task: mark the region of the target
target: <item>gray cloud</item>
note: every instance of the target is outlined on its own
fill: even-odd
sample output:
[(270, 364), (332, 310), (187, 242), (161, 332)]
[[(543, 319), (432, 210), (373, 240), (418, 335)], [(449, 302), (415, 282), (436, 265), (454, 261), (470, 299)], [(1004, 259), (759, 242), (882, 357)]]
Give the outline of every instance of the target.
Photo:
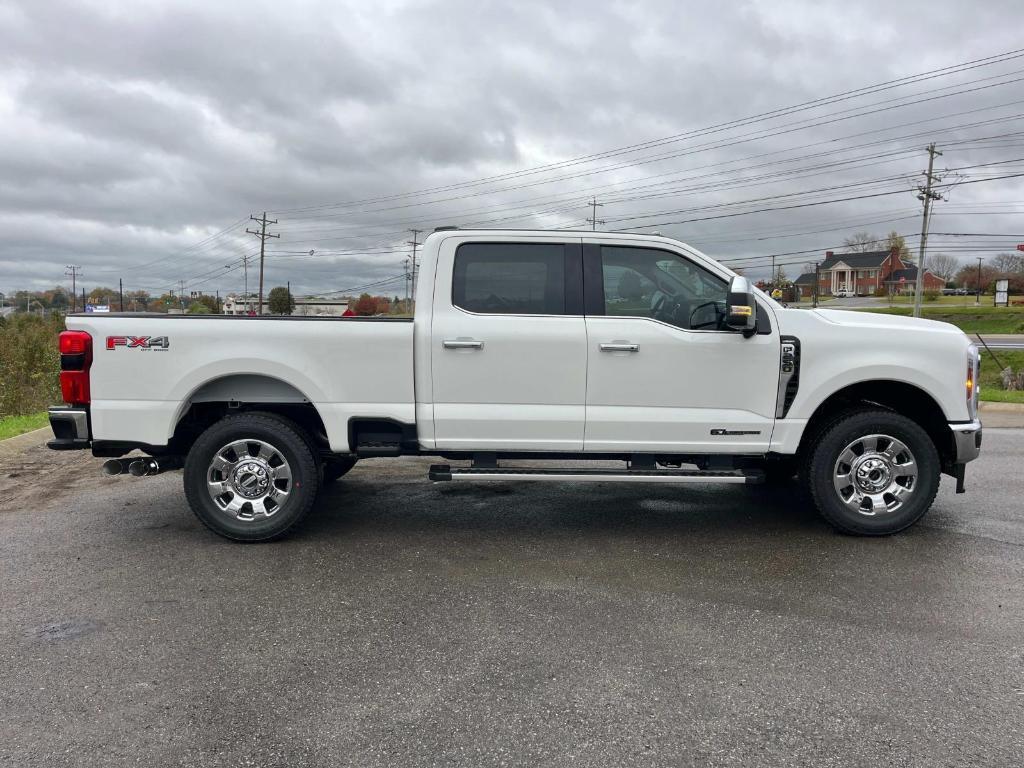
[[(1024, 68), (1024, 59), (661, 147), (494, 183), (412, 197), (299, 211), (306, 207), (372, 199), (466, 182), (681, 133), (838, 92), (1015, 48), (1017, 3), (781, 2), (713, 3), (441, 0), (365, 2), (0, 2), (0, 291), (47, 287), (63, 281), (64, 264), (82, 264), (86, 286), (117, 283), (161, 292), (182, 280), (198, 289), (239, 290), (242, 271), (223, 269), (256, 247), (242, 225), (202, 242), (251, 213), (270, 209), (280, 221), (267, 278), (309, 292), (356, 286), (400, 273), (407, 228), (484, 221), (520, 226), (581, 225), (591, 193), (607, 201), (601, 214), (617, 226), (702, 217), (700, 212), (621, 220), (654, 211), (675, 211), (830, 186), (861, 190), (905, 188), (907, 194), (663, 227), (724, 259), (823, 248), (857, 229), (914, 231), (916, 202), (910, 192), (930, 138), (951, 144), (943, 162), (952, 167), (1019, 157), (1024, 142), (1010, 138), (965, 150), (955, 140), (1021, 131), (1024, 88), (1013, 83), (903, 108), (892, 104), (868, 115), (724, 146), (757, 129), (775, 129), (803, 118), (833, 119), (839, 111)], [(968, 215), (966, 211), (1024, 199), (1019, 180), (959, 186), (935, 217), (943, 231), (1020, 231), (1012, 215)], [(750, 167), (789, 156), (805, 174), (754, 185), (751, 177), (787, 166)], [(848, 158), (886, 151), (892, 156), (815, 172), (815, 151)], [(642, 198), (636, 186), (690, 178), (655, 190), (662, 196)], [(746, 187), (681, 189), (724, 180)], [(875, 187), (856, 185), (885, 176), (903, 180)], [(884, 138), (891, 143), (854, 151), (853, 145)], [(952, 125), (998, 119), (986, 126), (951, 130)], [(381, 292), (401, 293), (400, 281)]]

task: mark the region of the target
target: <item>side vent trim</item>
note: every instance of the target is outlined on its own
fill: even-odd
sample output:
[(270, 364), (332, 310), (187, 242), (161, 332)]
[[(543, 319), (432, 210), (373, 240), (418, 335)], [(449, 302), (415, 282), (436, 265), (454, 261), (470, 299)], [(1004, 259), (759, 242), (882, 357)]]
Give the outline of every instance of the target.
[(798, 392), (801, 360), (801, 346), (798, 337), (783, 335), (780, 339), (780, 363), (776, 413), (776, 418), (785, 418)]

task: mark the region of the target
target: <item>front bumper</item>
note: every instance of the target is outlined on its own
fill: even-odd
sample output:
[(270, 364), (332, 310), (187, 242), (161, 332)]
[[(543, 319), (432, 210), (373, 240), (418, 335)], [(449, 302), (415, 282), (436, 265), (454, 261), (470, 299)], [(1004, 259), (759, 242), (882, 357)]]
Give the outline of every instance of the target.
[(971, 422), (948, 424), (953, 434), (955, 451), (954, 464), (964, 464), (978, 458), (982, 442), (982, 423), (977, 419)]
[(91, 445), (88, 409), (79, 407), (67, 406), (53, 406), (48, 411), (50, 425), (54, 435), (54, 439), (47, 442), (47, 447), (56, 450), (71, 450), (88, 449)]

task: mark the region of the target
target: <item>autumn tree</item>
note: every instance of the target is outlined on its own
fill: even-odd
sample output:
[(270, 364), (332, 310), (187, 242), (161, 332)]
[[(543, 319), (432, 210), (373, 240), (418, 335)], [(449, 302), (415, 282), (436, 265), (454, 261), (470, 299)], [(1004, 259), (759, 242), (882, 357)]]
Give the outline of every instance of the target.
[(88, 294), (87, 303), (95, 305), (111, 305), (116, 304), (118, 295), (117, 291), (111, 288), (103, 287), (96, 287)]
[(888, 235), (886, 239), (885, 248), (890, 251), (894, 248), (898, 249), (899, 256), (903, 261), (911, 257), (910, 251), (906, 243), (905, 238), (893, 229)]
[(387, 297), (379, 296), (375, 297), (365, 293), (349, 305), (354, 314), (361, 316), (371, 316), (389, 313), (391, 304)]
[[(977, 265), (965, 265), (956, 273), (955, 280), (957, 284), (966, 287), (972, 292), (977, 290), (979, 273), (979, 269)], [(992, 285), (999, 274), (990, 264), (982, 264), (980, 269), (981, 281), (981, 291), (986, 292)]]

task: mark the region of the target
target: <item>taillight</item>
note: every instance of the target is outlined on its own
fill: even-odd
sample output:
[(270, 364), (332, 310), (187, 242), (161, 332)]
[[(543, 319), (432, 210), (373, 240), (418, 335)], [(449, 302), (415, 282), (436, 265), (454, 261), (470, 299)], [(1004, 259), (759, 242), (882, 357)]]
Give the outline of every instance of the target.
[(92, 361), (92, 340), (90, 335), (83, 331), (62, 331), (59, 336), (60, 361), (61, 365), (60, 381), (63, 401), (71, 405), (88, 405), (91, 400), (89, 377), (89, 371)]

